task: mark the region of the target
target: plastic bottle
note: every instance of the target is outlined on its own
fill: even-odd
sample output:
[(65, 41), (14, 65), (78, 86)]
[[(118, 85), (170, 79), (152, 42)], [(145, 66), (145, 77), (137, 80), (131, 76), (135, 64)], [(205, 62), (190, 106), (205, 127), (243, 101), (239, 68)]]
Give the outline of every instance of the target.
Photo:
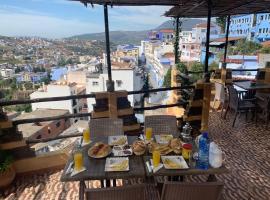
[(210, 141), (209, 140), (208, 133), (206, 132), (204, 133), (203, 133), (199, 140), (199, 146), (198, 159), (197, 168), (202, 169), (208, 169), (209, 167), (209, 145)]

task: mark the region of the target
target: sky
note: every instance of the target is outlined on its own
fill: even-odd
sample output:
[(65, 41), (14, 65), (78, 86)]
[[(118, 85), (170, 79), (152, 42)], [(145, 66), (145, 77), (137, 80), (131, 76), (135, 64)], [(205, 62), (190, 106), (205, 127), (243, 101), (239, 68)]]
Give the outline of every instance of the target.
[[(104, 25), (103, 6), (94, 5), (94, 9), (90, 6), (86, 8), (82, 3), (65, 0), (0, 0), (0, 35), (9, 36), (36, 36), (50, 38), (62, 38), (85, 33), (91, 33), (104, 32)], [(109, 19), (110, 31), (117, 30), (148, 30), (156, 27), (170, 18), (163, 17), (162, 14), (171, 7), (158, 6), (130, 7), (121, 7), (113, 6), (113, 8), (109, 7)]]

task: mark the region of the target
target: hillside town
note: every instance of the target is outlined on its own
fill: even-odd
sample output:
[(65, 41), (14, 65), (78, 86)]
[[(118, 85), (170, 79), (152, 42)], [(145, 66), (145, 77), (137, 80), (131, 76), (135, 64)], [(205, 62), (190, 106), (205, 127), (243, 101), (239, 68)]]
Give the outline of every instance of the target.
[[(72, 39), (49, 39), (33, 37), (0, 37), (0, 43), (1, 53), (0, 57), (1, 79), (0, 86), (3, 99), (8, 100), (33, 99), (63, 96), (88, 94), (96, 92), (106, 91), (107, 71), (106, 55), (104, 49), (104, 41)], [(126, 44), (114, 46), (111, 53), (112, 67), (112, 72), (116, 90), (138, 91), (147, 88), (171, 87), (170, 77), (172, 66), (175, 66), (174, 45), (176, 34), (173, 26), (149, 31), (140, 45)], [(270, 63), (270, 14), (232, 16), (228, 41), (230, 46), (226, 65), (233, 69), (244, 69), (264, 67)], [(20, 119), (30, 115), (37, 117), (56, 115), (63, 112), (71, 114), (82, 113), (91, 113), (95, 104), (95, 99), (90, 99), (70, 100), (55, 102), (43, 102), (24, 105), (9, 106), (5, 108), (11, 118)], [(202, 71), (205, 55), (206, 30), (207, 26), (205, 21), (201, 20), (191, 27), (181, 27), (179, 34), (179, 41), (180, 61), (186, 65), (189, 71)], [(76, 123), (88, 119), (88, 116), (61, 122), (42, 123), (29, 125), (21, 125), (19, 129), (25, 137), (35, 139), (47, 138), (53, 135), (60, 135), (66, 129)], [(210, 31), (210, 47), (211, 53), (209, 59), (211, 71), (221, 67), (223, 49), (225, 42), (224, 28), (226, 24), (216, 23), (211, 24)], [(153, 93), (147, 98), (143, 98), (143, 95), (139, 94), (127, 97), (132, 107), (139, 107), (144, 104), (155, 105), (168, 102), (170, 97), (170, 92)], [(255, 77), (254, 71), (233, 74), (238, 77)], [(245, 52), (245, 45), (251, 45), (249, 52)], [(45, 134), (40, 131), (45, 129), (51, 134)], [(44, 144), (42, 148), (49, 149)], [(60, 125), (61, 131), (57, 130)]]

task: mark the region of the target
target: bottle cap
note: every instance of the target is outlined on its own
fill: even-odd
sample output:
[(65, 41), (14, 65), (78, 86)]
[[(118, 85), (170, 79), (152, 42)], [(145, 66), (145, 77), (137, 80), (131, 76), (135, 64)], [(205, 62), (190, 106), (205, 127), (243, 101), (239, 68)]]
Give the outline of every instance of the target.
[(187, 143), (185, 143), (184, 145), (183, 143), (183, 148), (190, 150), (192, 149), (192, 145)]
[(208, 133), (207, 132), (203, 132), (202, 136), (203, 134), (203, 137), (208, 138)]

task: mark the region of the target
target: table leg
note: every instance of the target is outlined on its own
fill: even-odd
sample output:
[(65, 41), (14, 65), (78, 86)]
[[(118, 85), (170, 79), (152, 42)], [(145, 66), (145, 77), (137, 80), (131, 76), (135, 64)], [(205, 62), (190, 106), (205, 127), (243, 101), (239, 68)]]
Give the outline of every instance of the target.
[(116, 187), (116, 179), (113, 179), (112, 186), (112, 187)]
[(217, 179), (215, 175), (214, 174), (210, 174), (208, 177), (207, 182), (213, 182), (217, 181)]
[(102, 188), (106, 187), (104, 185), (104, 180), (100, 180), (101, 184), (101, 188)]
[(80, 181), (79, 190), (79, 200), (84, 200), (84, 194), (85, 186), (85, 182), (84, 181)]
[(106, 183), (106, 187), (110, 187), (110, 179), (105, 181)]

